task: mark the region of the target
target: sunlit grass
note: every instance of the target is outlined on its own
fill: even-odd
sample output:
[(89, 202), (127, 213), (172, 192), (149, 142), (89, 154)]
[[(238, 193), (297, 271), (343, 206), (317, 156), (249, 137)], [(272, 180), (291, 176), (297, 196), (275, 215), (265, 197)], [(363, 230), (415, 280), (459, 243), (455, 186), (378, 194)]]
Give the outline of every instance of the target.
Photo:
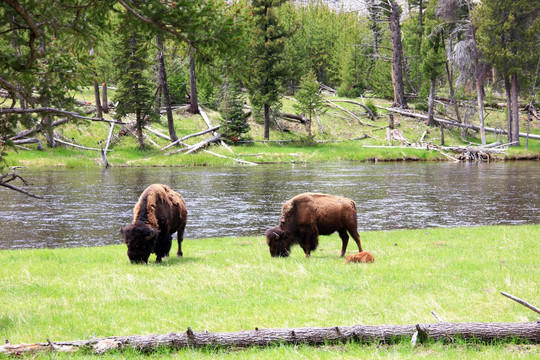
[[(184, 241), (184, 259), (168, 258), (162, 264), (154, 264), (152, 256), (148, 266), (129, 264), (124, 245), (106, 247), (0, 251), (0, 337), (14, 343), (43, 341), (47, 338), (58, 341), (122, 335), (179, 332), (191, 327), (195, 331), (237, 331), (246, 329), (365, 324), (410, 324), (436, 321), (430, 313), (433, 309), (447, 322), (511, 322), (536, 321), (539, 316), (524, 307), (501, 296), (499, 291), (505, 291), (532, 302), (540, 297), (540, 249), (537, 245), (540, 225), (407, 230), (362, 233), (362, 246), (375, 255), (374, 264), (343, 264), (344, 260), (338, 257), (340, 241), (336, 235), (321, 238), (320, 247), (308, 260), (299, 247), (294, 247), (290, 259), (271, 258), (263, 237), (201, 239)], [(253, 349), (237, 352), (181, 351), (174, 356), (229, 357), (240, 354), (242, 358), (281, 356), (326, 358), (353, 357), (360, 354), (384, 358), (409, 357), (419, 351), (435, 352), (439, 358), (451, 358), (446, 352), (457, 354), (481, 353), (480, 359), (487, 353), (501, 359), (510, 351), (506, 346), (473, 348), (435, 345), (426, 349), (412, 350), (406, 344), (389, 347), (350, 344), (325, 347), (277, 347), (263, 350)]]

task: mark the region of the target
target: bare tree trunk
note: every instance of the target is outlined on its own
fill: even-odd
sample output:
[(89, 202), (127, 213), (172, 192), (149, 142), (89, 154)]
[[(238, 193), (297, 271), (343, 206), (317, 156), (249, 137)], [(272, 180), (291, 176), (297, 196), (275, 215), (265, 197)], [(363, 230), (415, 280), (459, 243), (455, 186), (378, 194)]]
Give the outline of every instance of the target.
[(268, 140), (269, 139), (270, 119), (270, 107), (269, 105), (265, 103), (264, 106), (264, 139)]
[(430, 82), (430, 92), (428, 100), (428, 126), (435, 126), (434, 113), (435, 95), (436, 79), (432, 78)]
[(519, 113), (518, 90), (518, 81), (517, 74), (515, 73), (511, 75), (511, 85), (512, 107), (512, 140), (513, 146), (520, 146), (519, 135)]
[(104, 113), (108, 113), (109, 111), (108, 105), (107, 86), (106, 82), (103, 82), (102, 87), (102, 109)]
[(190, 105), (189, 112), (193, 114), (197, 114), (199, 106), (198, 101), (197, 89), (196, 80), (196, 70), (195, 65), (196, 67), (195, 56), (195, 49), (191, 46), (189, 53), (189, 60), (190, 90)]
[(508, 141), (510, 144), (513, 140), (512, 131), (512, 100), (511, 85), (509, 77), (506, 74), (504, 78), (507, 103), (507, 125)]
[[(486, 144), (486, 140), (484, 118), (484, 108), (483, 104), (484, 100), (484, 89), (483, 85), (484, 67), (480, 62), (480, 54), (478, 50), (476, 38), (476, 30), (473, 24), (472, 19), (469, 18), (469, 30), (472, 41), (473, 39), (474, 52), (475, 74), (476, 86), (477, 98), (478, 112), (480, 123), (480, 129), (482, 146)], [(469, 17), (471, 17), (471, 13), (470, 2), (469, 5)]]
[(389, 19), (392, 41), (392, 79), (394, 91), (394, 100), (393, 107), (404, 108), (408, 108), (406, 102), (404, 93), (403, 72), (403, 62), (402, 57), (403, 55), (401, 39), (401, 31), (399, 10), (399, 6), (395, 0), (390, 0), (391, 10)]
[(451, 52), (453, 48), (453, 38), (451, 35), (449, 38), (449, 44), (447, 52), (447, 58), (445, 64), (447, 73), (449, 89), (450, 94), (452, 103), (454, 105), (454, 109), (456, 114), (456, 118), (460, 123), (462, 122), (461, 117), (459, 110), (459, 105), (456, 99), (455, 95), (454, 84), (453, 71), (450, 65), (449, 60), (447, 60), (451, 58)]
[(97, 118), (101, 118), (103, 117), (102, 106), (101, 107), (100, 93), (99, 86), (96, 80), (94, 80), (94, 91), (96, 107), (96, 116)]
[(174, 126), (174, 122), (169, 92), (166, 73), (164, 57), (163, 50), (163, 44), (159, 35), (156, 35), (156, 43), (158, 48), (159, 68), (159, 82), (162, 90), (163, 98), (167, 114), (168, 126), (170, 137), (171, 142), (175, 142), (178, 138), (176, 134)]

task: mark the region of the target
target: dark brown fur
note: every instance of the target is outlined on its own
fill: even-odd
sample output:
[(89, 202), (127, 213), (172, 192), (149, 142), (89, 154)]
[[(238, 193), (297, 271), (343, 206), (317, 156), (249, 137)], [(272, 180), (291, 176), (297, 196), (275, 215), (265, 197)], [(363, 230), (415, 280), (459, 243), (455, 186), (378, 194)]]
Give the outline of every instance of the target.
[(364, 251), (359, 253), (348, 255), (346, 259), (345, 264), (350, 263), (348, 262), (355, 263), (370, 263), (374, 262), (374, 258), (372, 254), (368, 251)]
[(283, 204), (279, 227), (266, 230), (267, 243), (269, 247), (271, 256), (289, 256), (291, 245), (299, 243), (308, 258), (311, 252), (318, 247), (318, 235), (329, 235), (337, 231), (342, 240), (341, 256), (345, 255), (350, 233), (358, 246), (360, 253), (362, 250), (357, 229), (357, 215), (355, 202), (344, 197), (312, 193), (305, 193), (296, 196)]
[(172, 234), (177, 231), (178, 245), (178, 249), (177, 256), (182, 257), (181, 245), (187, 220), (187, 211), (184, 200), (181, 195), (175, 192), (166, 185), (158, 184), (153, 184), (144, 190), (134, 208), (134, 217), (131, 224), (122, 228), (121, 230), (128, 248), (127, 254), (132, 263), (142, 262), (147, 263), (151, 253), (156, 253), (156, 262), (161, 262), (162, 258), (168, 256), (172, 245)]

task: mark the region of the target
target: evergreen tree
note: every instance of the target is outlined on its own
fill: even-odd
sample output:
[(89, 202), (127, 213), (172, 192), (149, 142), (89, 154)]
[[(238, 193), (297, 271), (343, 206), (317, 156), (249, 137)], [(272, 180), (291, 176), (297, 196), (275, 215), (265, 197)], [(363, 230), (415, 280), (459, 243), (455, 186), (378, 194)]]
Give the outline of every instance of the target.
[(248, 88), (251, 102), (254, 108), (263, 109), (264, 113), (264, 138), (269, 140), (270, 118), (271, 108), (279, 106), (281, 90), (281, 83), (286, 74), (286, 71), (282, 63), (284, 51), (285, 40), (289, 35), (280, 23), (277, 10), (287, 0), (252, 0), (252, 13), (254, 20), (254, 27), (251, 46), (252, 54), (252, 75), (248, 80)]
[(231, 140), (235, 143), (240, 140), (243, 135), (249, 131), (250, 127), (247, 121), (247, 117), (243, 110), (245, 100), (243, 95), (240, 90), (238, 83), (225, 80), (224, 83), (220, 115), (221, 113), (221, 126), (220, 130), (223, 136)]
[(115, 117), (119, 119), (133, 112), (136, 118), (136, 132), (141, 150), (145, 148), (144, 140), (142, 132), (146, 121), (156, 116), (153, 107), (154, 97), (153, 99), (152, 85), (149, 80), (147, 70), (149, 66), (148, 55), (148, 45), (150, 38), (143, 36), (130, 19), (123, 17), (119, 29), (119, 35), (117, 47), (117, 51), (114, 62), (117, 70), (116, 79), (117, 91), (113, 100), (118, 102)]
[(299, 114), (308, 114), (308, 122), (306, 125), (308, 133), (308, 136), (312, 136), (311, 130), (312, 118), (316, 111), (320, 113), (324, 113), (324, 98), (319, 90), (320, 84), (317, 80), (315, 73), (311, 70), (307, 76), (303, 78), (300, 87), (295, 96), (298, 103), (292, 105)]

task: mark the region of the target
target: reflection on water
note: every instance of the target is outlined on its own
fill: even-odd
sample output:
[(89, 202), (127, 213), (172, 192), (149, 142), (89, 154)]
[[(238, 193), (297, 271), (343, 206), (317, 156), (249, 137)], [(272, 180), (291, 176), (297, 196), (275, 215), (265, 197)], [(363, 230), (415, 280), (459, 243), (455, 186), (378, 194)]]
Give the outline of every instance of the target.
[(277, 225), (282, 203), (295, 195), (304, 192), (319, 192), (345, 196), (357, 201), (359, 231), (413, 228), (535, 223), (540, 223), (540, 162), (492, 163), (491, 164), (441, 163), (337, 164), (323, 165), (269, 165), (250, 167), (124, 168), (78, 170), (41, 170), (23, 169), (18, 173), (34, 184), (26, 190), (45, 196), (45, 200), (37, 200), (0, 187), (0, 249), (107, 245), (121, 243), (119, 229), (132, 221), (132, 209), (140, 194), (149, 184), (160, 182), (170, 186), (185, 198), (189, 214), (185, 239), (230, 236), (262, 236), (267, 228)]

